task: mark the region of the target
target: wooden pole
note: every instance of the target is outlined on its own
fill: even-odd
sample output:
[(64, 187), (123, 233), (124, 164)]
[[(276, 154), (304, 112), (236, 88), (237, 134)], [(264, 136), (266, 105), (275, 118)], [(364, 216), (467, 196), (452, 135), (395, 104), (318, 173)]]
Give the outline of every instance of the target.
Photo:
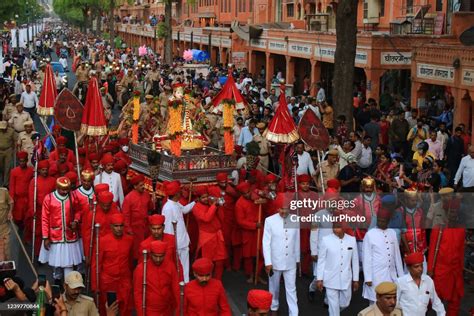
[[(257, 230), (257, 247), (256, 256), (255, 273), (254, 284), (256, 285), (258, 281), (258, 269), (260, 253), (260, 242), (261, 244), (260, 238), (261, 228), (260, 226)], [(258, 221), (258, 223), (261, 223), (262, 217), (262, 204), (259, 204)]]

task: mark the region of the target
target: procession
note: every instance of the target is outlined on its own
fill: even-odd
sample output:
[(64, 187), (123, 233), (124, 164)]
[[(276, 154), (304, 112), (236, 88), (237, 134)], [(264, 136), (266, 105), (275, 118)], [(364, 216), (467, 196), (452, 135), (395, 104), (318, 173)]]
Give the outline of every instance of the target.
[[(25, 47), (17, 47), (13, 33), (3, 32), (0, 71), (0, 311), (0, 315), (204, 315), (409, 315), (474, 315), (473, 295), (474, 249), (472, 209), (474, 182), (471, 126), (453, 119), (455, 107), (447, 90), (427, 108), (410, 105), (396, 95), (385, 91), (379, 99), (366, 98), (367, 87), (355, 84), (350, 119), (334, 105), (328, 82), (306, 82), (300, 94), (279, 72), (268, 83), (265, 65), (258, 73), (232, 63), (211, 63), (212, 56), (204, 50), (183, 50), (168, 64), (160, 53), (146, 45), (113, 44), (99, 34), (87, 33), (56, 18), (42, 23)], [(407, 62), (407, 57), (384, 55), (386, 63)]]

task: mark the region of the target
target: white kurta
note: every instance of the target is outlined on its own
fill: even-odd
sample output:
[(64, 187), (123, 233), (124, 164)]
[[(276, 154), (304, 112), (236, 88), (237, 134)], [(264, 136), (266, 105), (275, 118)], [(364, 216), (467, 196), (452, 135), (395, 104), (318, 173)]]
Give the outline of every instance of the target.
[(102, 183), (108, 184), (109, 186), (109, 190), (114, 196), (113, 200), (114, 202), (118, 202), (120, 207), (122, 207), (124, 196), (121, 179), (119, 174), (115, 172), (110, 173), (110, 174), (104, 171), (103, 171), (95, 177), (94, 184), (95, 185)]
[(433, 280), (428, 275), (422, 274), (419, 288), (409, 273), (401, 277), (397, 280), (397, 303), (403, 311), (404, 315), (417, 316), (422, 316), (426, 315), (428, 305), (431, 300), (432, 307), (436, 312), (438, 316), (442, 316), (446, 315), (445, 309), (443, 304), (437, 295)]
[(296, 286), (296, 272), (297, 264), (300, 260), (300, 231), (298, 227), (295, 227), (295, 223), (290, 221), (288, 217), (283, 219), (278, 213), (268, 217), (265, 221), (262, 244), (265, 266), (272, 265), (274, 272), (273, 276), (269, 277), (269, 290), (273, 296), (271, 307), (272, 312), (279, 310), (279, 302), (280, 280), (283, 275), (287, 302), (290, 316), (297, 316), (299, 312), (297, 301)]
[(323, 280), (324, 287), (339, 290), (345, 290), (351, 287), (352, 281), (359, 281), (359, 267), (357, 247), (355, 237), (345, 234), (342, 239), (334, 234), (330, 234), (322, 239), (318, 258), (317, 275), (317, 280)]
[[(391, 282), (396, 282), (397, 278), (404, 275), (398, 240), (395, 231), (391, 229), (382, 230), (378, 228), (375, 228), (368, 231), (363, 240), (363, 266), (364, 276), (363, 297), (371, 301), (376, 301), (375, 287), (382, 282), (386, 281)], [(369, 287), (365, 282), (372, 282), (372, 286)]]

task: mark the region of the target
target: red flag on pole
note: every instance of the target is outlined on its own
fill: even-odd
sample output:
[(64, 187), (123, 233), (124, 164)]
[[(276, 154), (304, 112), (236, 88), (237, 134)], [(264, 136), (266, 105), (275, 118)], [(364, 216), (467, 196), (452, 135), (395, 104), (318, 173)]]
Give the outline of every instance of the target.
[(270, 141), (276, 143), (285, 143), (287, 144), (292, 143), (299, 139), (299, 135), (294, 122), (288, 110), (285, 94), (285, 86), (281, 85), (280, 89), (279, 104), (276, 110), (275, 115), (270, 122), (266, 138)]
[(47, 116), (54, 115), (54, 106), (57, 95), (57, 90), (55, 78), (52, 69), (51, 65), (48, 63), (45, 70), (45, 75), (39, 100), (37, 111), (38, 115)]

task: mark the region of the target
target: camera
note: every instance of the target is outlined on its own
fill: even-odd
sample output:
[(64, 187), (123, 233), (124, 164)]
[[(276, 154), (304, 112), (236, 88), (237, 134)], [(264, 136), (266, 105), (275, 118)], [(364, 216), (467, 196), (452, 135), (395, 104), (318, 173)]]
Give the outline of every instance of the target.
[(216, 204), (219, 206), (223, 206), (225, 203), (225, 201), (223, 197), (215, 198), (217, 197), (210, 196), (209, 198), (211, 201), (212, 202), (216, 201)]

